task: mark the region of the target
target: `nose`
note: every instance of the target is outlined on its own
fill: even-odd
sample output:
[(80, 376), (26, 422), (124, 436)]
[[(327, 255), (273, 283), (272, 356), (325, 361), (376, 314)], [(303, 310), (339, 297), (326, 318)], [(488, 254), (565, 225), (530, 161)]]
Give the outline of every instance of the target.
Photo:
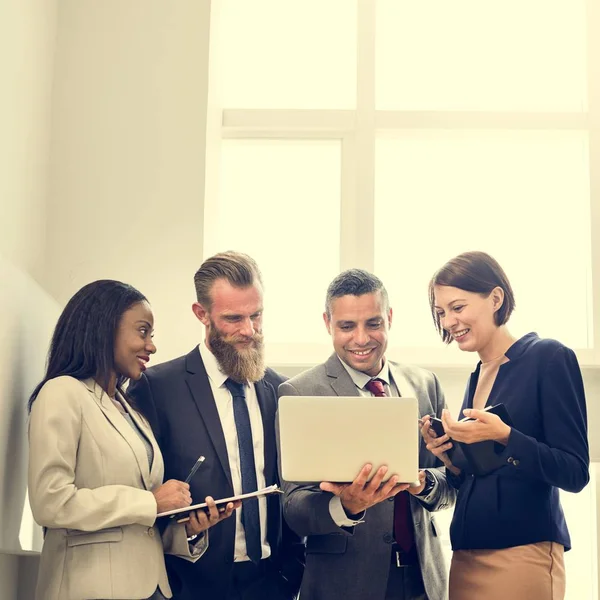
[(145, 349), (147, 353), (148, 351), (148, 354), (152, 354), (156, 353), (156, 347), (152, 339), (146, 344)]
[(243, 322), (239, 332), (242, 336), (251, 337), (254, 335), (255, 331), (254, 325), (251, 318), (247, 317)]
[(457, 320), (456, 316), (447, 315), (445, 316), (440, 318), (440, 323), (443, 329), (449, 331), (456, 325), (457, 321)]
[(354, 337), (355, 341), (357, 345), (364, 346), (369, 343), (370, 337), (368, 331), (363, 327), (357, 327)]

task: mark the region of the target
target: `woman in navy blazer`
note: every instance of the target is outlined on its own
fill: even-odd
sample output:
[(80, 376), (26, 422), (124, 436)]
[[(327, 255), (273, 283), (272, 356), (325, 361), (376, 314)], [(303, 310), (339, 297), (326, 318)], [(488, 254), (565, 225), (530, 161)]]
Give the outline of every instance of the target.
[[(450, 578), (450, 600), (509, 598), (513, 600), (558, 600), (564, 598), (565, 585), (563, 552), (572, 546), (559, 498), (559, 488), (572, 492), (579, 492), (589, 481), (589, 458), (585, 396), (581, 374), (574, 352), (556, 340), (542, 339), (532, 332), (516, 340), (505, 327), (515, 304), (511, 286), (503, 270), (493, 258), (482, 252), (468, 252), (455, 257), (434, 274), (429, 287), (430, 304), (435, 324), (444, 342), (456, 341), (462, 351), (478, 352), (480, 361), (471, 376), (465, 393), (461, 414), (472, 419), (467, 422), (455, 421), (446, 410), (443, 419), (445, 434), (437, 438), (426, 417), (421, 430), (429, 450), (444, 462), (450, 483), (459, 490), (450, 532), (453, 550)], [(494, 440), (502, 465), (485, 476), (476, 476), (465, 461), (453, 463), (448, 454), (453, 445), (451, 439), (469, 444), (485, 440)], [(503, 403), (512, 419), (512, 427), (483, 408)]]

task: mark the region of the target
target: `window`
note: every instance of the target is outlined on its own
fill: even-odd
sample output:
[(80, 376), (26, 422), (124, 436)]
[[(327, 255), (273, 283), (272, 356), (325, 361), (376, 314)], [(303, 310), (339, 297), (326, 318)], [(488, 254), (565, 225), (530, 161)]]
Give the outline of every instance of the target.
[(472, 357), (442, 345), (435, 333), (428, 308), (427, 284), (434, 271), (452, 256), (472, 248), (487, 251), (500, 261), (512, 282), (518, 306), (510, 325), (516, 335), (532, 331), (558, 339), (577, 350), (581, 363), (600, 364), (600, 158), (600, 38), (595, 30), (600, 20), (600, 0), (509, 0), (500, 4), (489, 0), (432, 0), (426, 4), (394, 0), (213, 0), (211, 104), (217, 106), (208, 151), (215, 158), (215, 168), (207, 170), (205, 254), (230, 247), (255, 255), (265, 275), (270, 358), (276, 363), (313, 363), (331, 351), (320, 317), (327, 284), (338, 271), (357, 266), (378, 273), (388, 289), (395, 316), (389, 353), (393, 358), (430, 365), (472, 363)]

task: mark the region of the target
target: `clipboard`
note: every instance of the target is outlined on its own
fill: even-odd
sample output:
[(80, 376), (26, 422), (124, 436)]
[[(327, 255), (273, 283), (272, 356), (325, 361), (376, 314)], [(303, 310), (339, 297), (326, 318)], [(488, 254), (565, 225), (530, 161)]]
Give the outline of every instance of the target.
[[(257, 491), (245, 494), (215, 500), (216, 506), (228, 503), (255, 497), (265, 496), (273, 494), (283, 494), (284, 492), (276, 485), (272, 485)], [(188, 513), (198, 509), (206, 508), (207, 506), (206, 502), (164, 512), (157, 514), (157, 518), (164, 517), (173, 517), (176, 515), (181, 515), (184, 519)]]

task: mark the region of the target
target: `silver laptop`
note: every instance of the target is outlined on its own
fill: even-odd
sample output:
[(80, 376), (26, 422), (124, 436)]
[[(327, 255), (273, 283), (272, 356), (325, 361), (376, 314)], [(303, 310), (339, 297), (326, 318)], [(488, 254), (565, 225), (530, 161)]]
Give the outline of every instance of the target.
[(380, 397), (324, 397), (282, 396), (279, 401), (278, 417), (281, 467), (283, 480), (294, 482), (348, 482), (354, 480), (362, 467), (367, 463), (373, 464), (372, 476), (378, 467), (385, 464), (389, 468), (385, 480), (397, 473), (400, 483), (412, 483), (418, 479), (418, 454), (419, 448), (418, 403), (416, 398)]

